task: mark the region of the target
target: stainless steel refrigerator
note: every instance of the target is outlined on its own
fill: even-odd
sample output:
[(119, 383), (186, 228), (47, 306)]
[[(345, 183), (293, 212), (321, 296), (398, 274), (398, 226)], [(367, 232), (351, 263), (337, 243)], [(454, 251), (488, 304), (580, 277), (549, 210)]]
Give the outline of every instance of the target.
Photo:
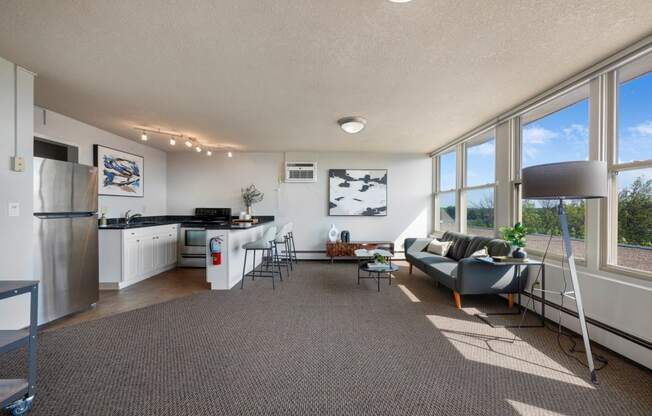
[(98, 179), (96, 167), (42, 158), (34, 158), (34, 242), (35, 246), (34, 279), (40, 281), (39, 292), (39, 325), (87, 308), (96, 302), (99, 297), (97, 198)]

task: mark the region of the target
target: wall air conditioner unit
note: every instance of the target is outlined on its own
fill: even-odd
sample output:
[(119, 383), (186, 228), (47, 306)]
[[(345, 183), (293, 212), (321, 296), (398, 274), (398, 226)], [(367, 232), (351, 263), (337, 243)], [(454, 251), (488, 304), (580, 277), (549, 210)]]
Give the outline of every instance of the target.
[(316, 162), (285, 162), (285, 183), (309, 183), (317, 181), (316, 174)]

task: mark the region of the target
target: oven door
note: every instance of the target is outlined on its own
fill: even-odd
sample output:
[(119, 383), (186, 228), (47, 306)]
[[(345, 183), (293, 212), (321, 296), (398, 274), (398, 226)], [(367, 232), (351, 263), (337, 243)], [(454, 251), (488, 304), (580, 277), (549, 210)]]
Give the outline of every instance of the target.
[(206, 263), (206, 230), (203, 228), (181, 228), (179, 243), (179, 254), (178, 265), (181, 267), (205, 267)]

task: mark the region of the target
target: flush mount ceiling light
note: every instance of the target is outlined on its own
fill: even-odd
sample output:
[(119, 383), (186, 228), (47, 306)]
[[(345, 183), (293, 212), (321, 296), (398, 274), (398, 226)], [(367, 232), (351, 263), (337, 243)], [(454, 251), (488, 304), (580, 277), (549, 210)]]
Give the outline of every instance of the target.
[(338, 120), (338, 124), (345, 132), (350, 134), (354, 134), (358, 133), (364, 129), (367, 121), (364, 118), (355, 116), (357, 117), (345, 117)]

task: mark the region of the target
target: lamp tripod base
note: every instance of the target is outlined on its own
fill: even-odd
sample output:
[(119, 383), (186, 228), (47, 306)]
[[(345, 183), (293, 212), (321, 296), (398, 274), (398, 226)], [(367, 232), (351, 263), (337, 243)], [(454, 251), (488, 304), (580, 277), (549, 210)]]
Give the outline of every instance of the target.
[(570, 237), (568, 223), (563, 200), (559, 199), (559, 213), (565, 252), (568, 261), (573, 289), (574, 299), (576, 304), (586, 355), (591, 380), (593, 384), (598, 384), (597, 376), (594, 364), (592, 352), (583, 307), (578, 277)]

